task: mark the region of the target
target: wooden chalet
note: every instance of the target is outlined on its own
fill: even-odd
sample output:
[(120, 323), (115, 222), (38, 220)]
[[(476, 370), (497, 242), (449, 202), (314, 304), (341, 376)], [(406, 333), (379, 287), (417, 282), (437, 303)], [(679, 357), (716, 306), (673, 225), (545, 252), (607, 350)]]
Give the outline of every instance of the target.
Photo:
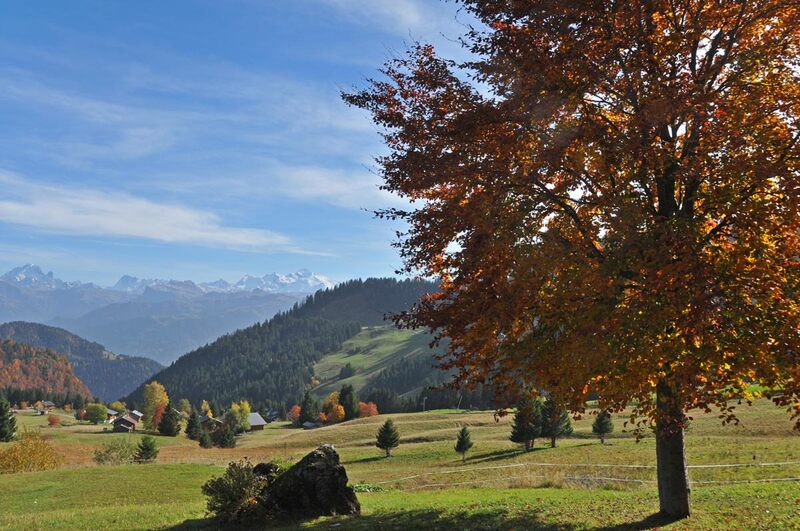
[(251, 431), (262, 431), (268, 422), (262, 417), (260, 413), (256, 412), (251, 412), (248, 416), (247, 420)]
[(135, 431), (135, 427), (138, 420), (128, 414), (124, 414), (116, 418), (113, 422), (113, 432), (125, 432), (130, 433)]

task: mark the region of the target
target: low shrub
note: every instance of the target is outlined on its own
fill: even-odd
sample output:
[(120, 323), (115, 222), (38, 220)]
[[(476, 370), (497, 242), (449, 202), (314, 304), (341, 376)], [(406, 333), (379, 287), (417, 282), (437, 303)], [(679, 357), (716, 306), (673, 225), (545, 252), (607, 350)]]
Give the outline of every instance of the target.
[(257, 498), (267, 483), (260, 481), (254, 472), (254, 465), (246, 458), (239, 461), (231, 462), (222, 476), (211, 479), (202, 486), (202, 492), (208, 497), (207, 506), (207, 511), (225, 521), (238, 521), (250, 519), (255, 516), (259, 508)]
[(61, 424), (61, 420), (59, 416), (55, 415), (49, 415), (48, 418), (48, 425), (51, 427), (59, 427)]
[(134, 461), (137, 450), (137, 447), (130, 440), (118, 438), (104, 444), (102, 448), (96, 451), (94, 455), (94, 461), (100, 465), (119, 465), (131, 463)]
[(54, 469), (62, 462), (62, 458), (50, 444), (37, 432), (23, 432), (15, 443), (0, 452), (0, 473), (12, 473), (37, 471)]

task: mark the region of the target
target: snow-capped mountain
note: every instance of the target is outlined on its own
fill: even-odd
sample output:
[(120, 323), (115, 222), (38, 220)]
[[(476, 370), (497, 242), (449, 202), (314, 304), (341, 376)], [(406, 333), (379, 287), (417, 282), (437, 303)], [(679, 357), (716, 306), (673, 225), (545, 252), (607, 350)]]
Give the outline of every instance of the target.
[(196, 289), (204, 293), (223, 293), (250, 292), (258, 290), (270, 293), (312, 293), (320, 289), (332, 287), (333, 283), (325, 276), (304, 269), (294, 273), (284, 274), (272, 273), (259, 277), (250, 275), (246, 275), (233, 284), (223, 279), (211, 282), (195, 283), (191, 281), (181, 281), (157, 279), (141, 279), (127, 275), (123, 276), (111, 289), (136, 294), (144, 293), (148, 289), (163, 291), (179, 290), (184, 291)]
[(40, 267), (32, 264), (25, 264), (27, 265), (15, 268), (0, 277), (1, 280), (17, 286), (35, 289), (66, 289), (81, 285), (81, 282), (65, 282), (60, 279), (54, 277), (53, 272), (44, 273)]

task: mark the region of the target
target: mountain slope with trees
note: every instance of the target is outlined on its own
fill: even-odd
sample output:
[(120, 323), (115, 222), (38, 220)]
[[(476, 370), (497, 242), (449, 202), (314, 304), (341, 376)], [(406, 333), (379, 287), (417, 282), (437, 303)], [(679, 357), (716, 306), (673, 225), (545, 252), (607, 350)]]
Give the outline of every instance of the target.
[[(363, 326), (383, 323), (386, 315), (407, 309), (425, 293), (436, 290), (436, 284), (419, 280), (368, 279), (350, 281), (312, 295), (303, 302), (269, 320), (221, 337), (212, 343), (184, 355), (169, 367), (152, 377), (164, 385), (172, 398), (186, 398), (196, 404), (205, 399), (222, 405), (247, 398), (256, 408), (269, 407), (285, 409), (302, 400), (304, 391), (314, 383), (314, 364), (327, 354), (339, 350), (344, 342), (359, 333)], [(128, 404), (142, 402), (141, 387), (125, 399)]]
[(79, 395), (90, 400), (92, 395), (90, 391), (73, 372), (73, 368), (66, 357), (52, 350), (28, 345), (10, 340), (0, 340), (0, 388), (23, 389), (35, 389), (63, 395)]
[(0, 339), (7, 339), (37, 347), (50, 349), (63, 354), (71, 362), (76, 376), (89, 387), (92, 393), (104, 401), (110, 401), (129, 393), (139, 384), (163, 368), (160, 364), (148, 358), (121, 356), (107, 350), (103, 345), (86, 340), (66, 330), (36, 323), (22, 322), (11, 322), (0, 325)]

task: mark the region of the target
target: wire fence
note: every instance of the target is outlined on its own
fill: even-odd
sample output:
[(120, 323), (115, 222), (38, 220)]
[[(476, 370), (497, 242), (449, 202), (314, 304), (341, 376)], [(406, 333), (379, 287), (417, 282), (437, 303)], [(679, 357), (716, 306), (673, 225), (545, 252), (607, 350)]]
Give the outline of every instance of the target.
[[(538, 468), (574, 468), (607, 470), (611, 469), (652, 470), (656, 469), (657, 465), (598, 463), (561, 463), (528, 462), (491, 466), (460, 467), (452, 470), (434, 470), (372, 483), (377, 486), (394, 485), (400, 490), (409, 491), (457, 486), (463, 486), (537, 479), (544, 481), (558, 479), (567, 482), (577, 482), (587, 484), (618, 483), (626, 483), (643, 485), (656, 484), (656, 480), (632, 478), (628, 477), (577, 475), (570, 474), (558, 476), (551, 474), (528, 474), (481, 479), (473, 479), (462, 481), (452, 481), (429, 483), (404, 487), (409, 481), (459, 474), (472, 474), (496, 470)], [(718, 463), (691, 465), (686, 467), (691, 470), (707, 469), (784, 467), (800, 465), (800, 461), (784, 461), (780, 462), (746, 463)], [(791, 482), (800, 481), (800, 476), (780, 477), (716, 480), (691, 480), (690, 485), (717, 485), (758, 483)]]

